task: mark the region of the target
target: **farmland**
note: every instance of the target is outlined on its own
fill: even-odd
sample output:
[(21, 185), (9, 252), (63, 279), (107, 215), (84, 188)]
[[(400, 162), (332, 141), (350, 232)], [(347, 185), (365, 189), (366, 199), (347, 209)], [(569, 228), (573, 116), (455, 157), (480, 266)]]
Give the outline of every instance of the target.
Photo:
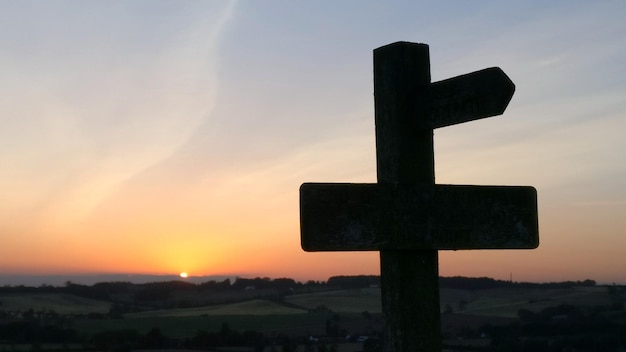
[[(238, 284), (216, 283), (197, 285), (179, 282), (138, 285), (127, 283), (98, 284), (91, 287), (72, 285), (63, 288), (27, 289), (0, 289), (0, 329), (10, 330), (12, 326), (47, 328), (53, 325), (66, 332), (62, 340), (39, 341), (49, 343), (63, 341), (110, 348), (101, 341), (132, 339), (137, 346), (145, 346), (147, 337), (155, 335), (170, 345), (193, 347), (212, 346), (220, 343), (230, 345), (253, 339), (259, 344), (286, 343), (283, 341), (302, 341), (310, 336), (344, 339), (348, 336), (378, 336), (383, 327), (380, 290), (370, 277), (366, 280), (336, 280), (331, 283), (314, 283), (300, 284), (284, 279), (274, 282), (264, 279), (244, 280)], [(550, 317), (570, 316), (585, 320), (576, 324), (590, 324), (599, 319), (606, 324), (623, 324), (626, 319), (624, 308), (625, 288), (617, 286), (598, 286), (594, 283), (538, 284), (514, 284), (483, 279), (468, 282), (442, 280), (441, 296), (442, 332), (453, 341), (477, 339), (479, 345), (490, 344), (480, 336), (494, 333), (493, 326), (503, 327), (540, 322), (550, 325)], [(31, 335), (3, 335), (5, 340), (14, 338), (16, 343), (25, 343), (33, 336), (44, 336), (37, 330)]]
[(289, 315), (306, 313), (306, 310), (289, 307), (270, 301), (255, 299), (252, 300), (229, 304), (191, 308), (172, 309), (145, 311), (143, 312), (126, 314), (125, 318), (129, 319), (138, 318), (169, 317), (213, 316), (255, 316), (278, 315)]
[[(130, 319), (164, 317), (223, 316), (257, 316), (302, 314), (320, 309), (338, 313), (381, 313), (380, 288), (362, 288), (324, 291), (312, 293), (303, 293), (286, 296), (284, 300), (287, 305), (274, 301), (259, 299), (252, 299), (236, 303), (184, 308), (157, 309), (125, 314), (124, 318)], [(485, 316), (516, 317), (519, 309), (538, 311), (547, 307), (562, 304), (567, 304), (584, 306), (609, 305), (611, 300), (605, 287), (577, 287), (556, 289), (532, 288), (502, 288), (479, 290), (441, 289), (441, 302), (442, 312), (449, 305), (453, 311)], [(69, 294), (49, 294), (31, 293), (29, 294), (0, 294), (0, 307), (6, 311), (25, 311), (31, 309), (35, 311), (53, 311), (62, 314), (108, 313), (112, 306), (112, 302), (81, 297)]]
[(111, 306), (111, 302), (101, 301), (77, 296), (69, 294), (45, 293), (37, 293), (23, 294), (13, 293), (0, 295), (0, 309), (7, 311), (27, 311), (32, 309), (34, 311), (54, 311), (60, 314), (72, 314), (105, 313), (109, 312)]

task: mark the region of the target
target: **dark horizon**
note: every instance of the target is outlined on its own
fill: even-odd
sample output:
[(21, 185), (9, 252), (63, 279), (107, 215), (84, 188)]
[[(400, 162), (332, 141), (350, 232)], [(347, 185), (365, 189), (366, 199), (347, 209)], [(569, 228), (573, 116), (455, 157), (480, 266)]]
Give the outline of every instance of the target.
[(84, 285), (91, 285), (104, 282), (129, 282), (137, 284), (180, 280), (192, 283), (200, 283), (210, 281), (222, 281), (226, 279), (235, 279), (243, 276), (233, 275), (221, 275), (191, 276), (184, 278), (178, 275), (170, 274), (40, 274), (36, 275), (26, 274), (0, 274), (0, 286), (28, 286), (37, 287), (45, 285), (52, 286), (63, 286), (68, 282)]
[[(195, 284), (199, 284), (211, 281), (221, 282), (229, 278), (233, 284), (238, 278), (249, 279), (268, 276), (254, 275), (215, 275), (191, 276), (184, 278), (178, 275), (168, 274), (50, 274), (46, 275), (42, 274), (37, 275), (25, 274), (0, 274), (0, 286), (11, 286), (15, 287), (19, 286), (34, 287), (48, 286), (59, 287), (65, 286), (67, 282), (82, 285), (90, 286), (98, 283), (115, 282), (129, 282), (135, 284), (141, 284), (158, 282), (179, 281), (187, 282)], [(510, 282), (519, 283), (526, 283), (543, 284), (552, 283), (593, 281), (598, 285), (626, 285), (626, 283), (604, 282), (597, 281), (592, 278), (579, 278), (574, 280), (568, 279), (548, 281), (521, 281), (513, 280)], [(487, 278), (497, 281), (510, 281), (486, 276), (467, 276), (458, 275), (454, 276), (440, 276), (440, 278), (465, 277), (470, 279)], [(326, 280), (312, 280), (315, 281), (326, 281), (332, 277), (350, 276), (380, 276), (378, 275), (366, 275), (360, 274), (346, 275), (339, 274), (328, 277)], [(304, 283), (310, 280), (302, 280), (294, 279), (294, 281)], [(278, 279), (278, 277), (273, 277), (269, 279)]]

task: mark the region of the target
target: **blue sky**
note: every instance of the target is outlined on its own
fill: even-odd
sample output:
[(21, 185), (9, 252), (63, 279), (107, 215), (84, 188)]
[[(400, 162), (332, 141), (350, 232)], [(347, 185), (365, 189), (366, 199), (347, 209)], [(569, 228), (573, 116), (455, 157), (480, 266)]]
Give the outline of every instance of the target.
[(299, 247), (297, 187), (304, 182), (376, 182), (375, 162), (372, 49), (399, 40), (430, 44), (432, 79), (436, 81), (492, 66), (500, 66), (516, 84), (516, 92), (504, 115), (435, 131), (435, 162), (437, 183), (534, 185), (539, 191), (540, 248), (532, 251), (465, 251), (441, 253), (441, 275), (473, 275), (532, 280), (586, 279), (625, 282), (626, 216), (626, 141), (623, 137), (626, 120), (626, 44), (625, 3), (618, 1), (589, 2), (569, 1), (504, 3), (493, 1), (460, 2), (288, 1), (130, 1), (13, 1), (0, 2), (0, 170), (0, 272), (24, 274), (98, 272), (167, 273), (183, 271), (205, 275), (231, 274), (323, 278), (333, 274), (377, 273), (378, 263), (376, 253), (303, 253)]

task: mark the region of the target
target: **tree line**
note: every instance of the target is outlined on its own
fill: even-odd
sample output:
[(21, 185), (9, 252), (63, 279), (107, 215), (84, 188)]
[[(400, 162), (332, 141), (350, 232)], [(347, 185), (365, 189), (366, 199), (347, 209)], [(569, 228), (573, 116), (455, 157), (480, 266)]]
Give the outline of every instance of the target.
[[(105, 282), (88, 285), (77, 284), (69, 281), (63, 286), (42, 285), (38, 287), (24, 286), (6, 286), (0, 287), (0, 294), (7, 293), (65, 293), (87, 298), (107, 300), (119, 295), (132, 293), (142, 300), (161, 300), (167, 298), (169, 294), (175, 291), (210, 291), (214, 292), (250, 290), (255, 291), (272, 290), (281, 294), (298, 293), (308, 290), (331, 289), (343, 289), (376, 287), (380, 286), (380, 275), (355, 275), (353, 276), (332, 276), (326, 281), (315, 281), (299, 282), (290, 278), (238, 278), (233, 281), (226, 279), (222, 281), (213, 280), (198, 284), (192, 283), (182, 280), (168, 281), (137, 284), (129, 282)], [(456, 276), (452, 277), (439, 277), (439, 288), (464, 289), (518, 288), (557, 288), (592, 287), (596, 285), (595, 280), (552, 282), (546, 283), (516, 282), (501, 280), (485, 277), (474, 278), (470, 277)]]

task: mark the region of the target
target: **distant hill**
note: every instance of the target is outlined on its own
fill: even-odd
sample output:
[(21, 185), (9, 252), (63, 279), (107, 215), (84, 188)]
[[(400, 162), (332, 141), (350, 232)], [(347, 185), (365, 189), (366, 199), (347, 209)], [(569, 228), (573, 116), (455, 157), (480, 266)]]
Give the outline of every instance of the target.
[[(52, 286), (63, 286), (66, 282), (70, 282), (83, 285), (91, 285), (104, 282), (129, 282), (137, 284), (156, 282), (165, 282), (169, 281), (182, 280), (180, 276), (176, 275), (157, 275), (135, 274), (91, 274), (69, 275), (34, 275), (0, 274), (0, 286), (23, 286), (38, 287), (43, 285)], [(183, 280), (188, 282), (197, 284), (209, 281), (222, 281), (226, 279), (234, 280), (237, 276), (216, 275), (211, 276), (191, 276)]]
[[(221, 275), (205, 276), (192, 276), (185, 278), (175, 275), (116, 274), (55, 275), (14, 275), (0, 274), (0, 287), (16, 287), (20, 286), (31, 287), (63, 287), (69, 283), (88, 286), (103, 283), (117, 283), (121, 282), (140, 285), (151, 283), (183, 282), (195, 285), (199, 285), (210, 282), (223, 282), (227, 280), (236, 288), (254, 287), (256, 288), (279, 287), (283, 289), (300, 285), (310, 286), (315, 285), (324, 285), (336, 288), (358, 288), (375, 287), (380, 285), (380, 276), (373, 275), (332, 276), (326, 281), (309, 281), (305, 283), (300, 283), (288, 278), (271, 279), (267, 278), (245, 278), (234, 276)], [(514, 282), (483, 277), (468, 277), (457, 276), (453, 277), (439, 277), (440, 288), (477, 289), (504, 287), (569, 287), (580, 286), (589, 287), (597, 285), (594, 280), (553, 282), (548, 283)]]
[[(99, 282), (90, 285), (66, 279), (77, 277), (61, 277), (65, 280), (62, 285), (16, 286), (0, 286), (0, 295), (24, 295), (29, 294), (44, 295), (70, 295), (109, 303), (112, 314), (116, 315), (138, 311), (201, 307), (236, 303), (258, 299), (290, 304), (292, 308), (311, 310), (327, 309), (357, 312), (361, 310), (380, 311), (380, 277), (368, 275), (352, 276), (334, 276), (323, 282), (309, 281), (305, 283), (286, 278), (237, 278), (233, 279), (222, 277), (200, 277), (183, 279), (177, 276), (155, 276), (151, 275), (129, 276), (106, 275), (89, 277), (90, 280)], [(448, 311), (464, 310), (474, 299), (464, 292), (463, 297), (449, 300), (446, 293), (462, 291), (514, 289), (518, 290), (552, 289), (593, 288), (597, 284), (592, 280), (558, 282), (560, 283), (518, 283), (487, 278), (443, 277), (439, 280), (442, 296), (443, 307)], [(529, 295), (521, 300), (544, 301), (544, 297)], [(358, 306), (350, 307), (356, 293), (359, 298)]]

